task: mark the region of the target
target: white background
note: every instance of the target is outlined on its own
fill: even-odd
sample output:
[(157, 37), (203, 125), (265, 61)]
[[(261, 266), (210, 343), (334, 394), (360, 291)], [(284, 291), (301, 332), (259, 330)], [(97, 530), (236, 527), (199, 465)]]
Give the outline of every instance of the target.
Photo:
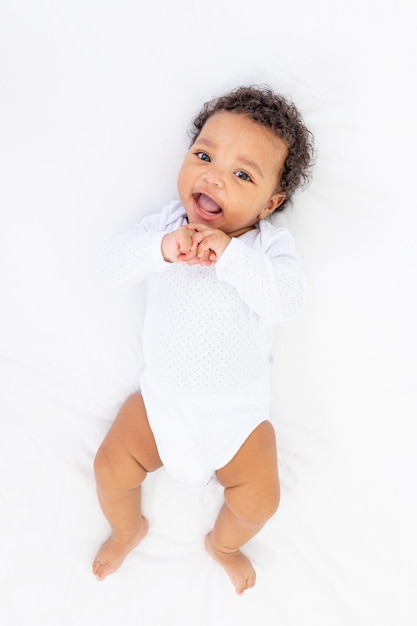
[[(416, 106), (416, 13), (414, 0), (295, 0), (290, 3), (215, 0), (203, 3), (182, 0), (147, 3), (131, 0), (2, 0), (0, 7), (0, 268), (1, 276), (0, 345), (0, 619), (9, 626), (82, 626), (93, 623), (150, 626), (215, 626), (243, 624), (298, 626), (417, 624), (416, 371)], [(176, 176), (187, 145), (187, 128), (203, 102), (241, 84), (264, 83), (293, 98), (316, 138), (317, 162), (311, 187), (296, 197), (295, 206), (279, 218), (293, 233), (309, 281), (309, 303), (297, 320), (277, 328), (271, 416), (278, 435), (283, 496), (280, 511), (246, 550), (258, 570), (257, 587), (238, 599), (222, 570), (203, 552), (202, 539), (213, 523), (222, 495), (216, 485), (197, 491), (182, 490), (161, 469), (144, 483), (144, 505), (152, 526), (149, 535), (116, 575), (99, 584), (90, 574), (90, 563), (109, 530), (96, 501), (92, 465), (94, 454), (121, 403), (136, 387), (141, 365), (139, 334), (143, 295), (137, 289), (115, 292), (102, 283), (98, 260), (107, 238), (176, 197)]]

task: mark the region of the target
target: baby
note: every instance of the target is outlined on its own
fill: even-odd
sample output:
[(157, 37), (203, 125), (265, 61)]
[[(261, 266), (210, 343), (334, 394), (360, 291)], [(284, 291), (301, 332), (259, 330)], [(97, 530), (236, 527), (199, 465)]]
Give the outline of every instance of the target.
[(107, 270), (115, 284), (133, 284), (146, 279), (148, 288), (143, 338), (144, 370), (140, 378), (140, 391), (127, 398), (95, 457), (95, 472), (99, 502), (113, 533), (101, 547), (93, 563), (93, 572), (99, 581), (118, 569), (129, 552), (145, 537), (149, 524), (141, 512), (141, 485), (147, 474), (163, 466), (174, 479), (187, 486), (200, 487), (215, 479), (224, 487), (224, 502), (211, 532), (205, 538), (206, 551), (224, 568), (239, 595), (255, 584), (255, 569), (240, 548), (258, 533), (279, 506), (280, 492), (275, 435), (269, 416), (269, 394), (271, 331), (273, 325), (293, 318), (303, 304), (306, 288), (291, 236), (285, 228), (275, 228), (267, 218), (288, 204), (295, 190), (307, 183), (313, 159), (312, 138), (295, 106), (265, 86), (241, 87), (204, 105), (193, 126), (191, 144), (178, 175), (178, 200), (166, 205), (160, 213), (146, 217), (130, 231), (115, 238), (107, 254)]

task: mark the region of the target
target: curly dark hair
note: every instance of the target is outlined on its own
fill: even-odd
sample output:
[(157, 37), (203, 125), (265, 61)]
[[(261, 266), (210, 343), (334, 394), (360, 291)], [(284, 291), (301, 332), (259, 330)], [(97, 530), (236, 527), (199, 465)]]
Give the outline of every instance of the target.
[(229, 93), (206, 102), (193, 122), (189, 133), (191, 140), (190, 147), (194, 144), (207, 120), (215, 113), (221, 111), (228, 111), (246, 115), (254, 121), (270, 129), (287, 144), (288, 152), (278, 183), (278, 190), (286, 194), (284, 202), (276, 209), (280, 211), (290, 204), (295, 191), (306, 186), (310, 180), (311, 170), (314, 164), (314, 141), (312, 133), (306, 127), (301, 115), (294, 104), (286, 98), (273, 92), (269, 86), (263, 85), (239, 86)]

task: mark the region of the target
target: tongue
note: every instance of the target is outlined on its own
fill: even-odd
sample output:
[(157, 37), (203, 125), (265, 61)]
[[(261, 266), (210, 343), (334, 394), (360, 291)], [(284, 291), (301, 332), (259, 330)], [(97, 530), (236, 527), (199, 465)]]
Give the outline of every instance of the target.
[(203, 194), (201, 194), (198, 201), (201, 208), (205, 211), (209, 213), (219, 213), (221, 212), (221, 208), (209, 197)]

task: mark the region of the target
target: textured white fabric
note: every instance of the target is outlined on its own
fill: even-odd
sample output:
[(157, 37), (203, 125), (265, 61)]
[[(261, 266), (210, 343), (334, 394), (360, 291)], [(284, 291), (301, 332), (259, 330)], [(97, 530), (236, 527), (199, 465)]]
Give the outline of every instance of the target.
[(146, 218), (128, 233), (118, 235), (109, 248), (106, 261), (107, 274), (115, 284), (130, 284), (147, 278), (148, 290), (143, 341), (145, 368), (139, 383), (161, 457), (168, 472), (178, 481), (188, 486), (200, 486), (207, 483), (215, 471), (229, 462), (252, 430), (269, 416), (269, 397), (271, 324), (292, 319), (303, 303), (305, 292), (304, 280), (291, 236), (285, 228), (277, 228), (265, 221), (259, 222), (256, 228), (231, 241), (217, 263), (209, 267), (165, 262), (161, 253), (161, 240), (164, 233), (173, 231), (187, 222), (185, 210), (178, 201), (173, 201), (158, 214)]
[[(414, 0), (296, 0), (284, 3), (213, 0), (209, 5), (188, 0), (150, 2), (86, 0), (64, 1), (2, 0), (0, 7), (0, 209), (2, 220), (0, 251), (1, 292), (0, 331), (0, 624), (10, 626), (301, 626), (417, 626), (417, 574), (416, 421), (417, 213), (415, 207), (417, 14)], [(223, 503), (223, 489), (213, 483), (202, 489), (184, 489), (162, 469), (149, 475), (143, 485), (143, 510), (150, 523), (149, 534), (115, 574), (99, 584), (91, 574), (91, 563), (110, 530), (97, 502), (92, 460), (122, 403), (136, 389), (143, 364), (139, 335), (145, 284), (117, 290), (104, 284), (96, 269), (106, 240), (175, 196), (177, 171), (188, 145), (186, 129), (203, 102), (237, 85), (261, 82), (293, 98), (316, 138), (317, 158), (312, 183), (278, 219), (293, 234), (308, 282), (308, 301), (295, 320), (275, 327), (270, 416), (276, 430), (282, 495), (279, 511), (244, 549), (258, 571), (256, 587), (239, 598), (223, 570), (205, 552), (203, 542)]]

